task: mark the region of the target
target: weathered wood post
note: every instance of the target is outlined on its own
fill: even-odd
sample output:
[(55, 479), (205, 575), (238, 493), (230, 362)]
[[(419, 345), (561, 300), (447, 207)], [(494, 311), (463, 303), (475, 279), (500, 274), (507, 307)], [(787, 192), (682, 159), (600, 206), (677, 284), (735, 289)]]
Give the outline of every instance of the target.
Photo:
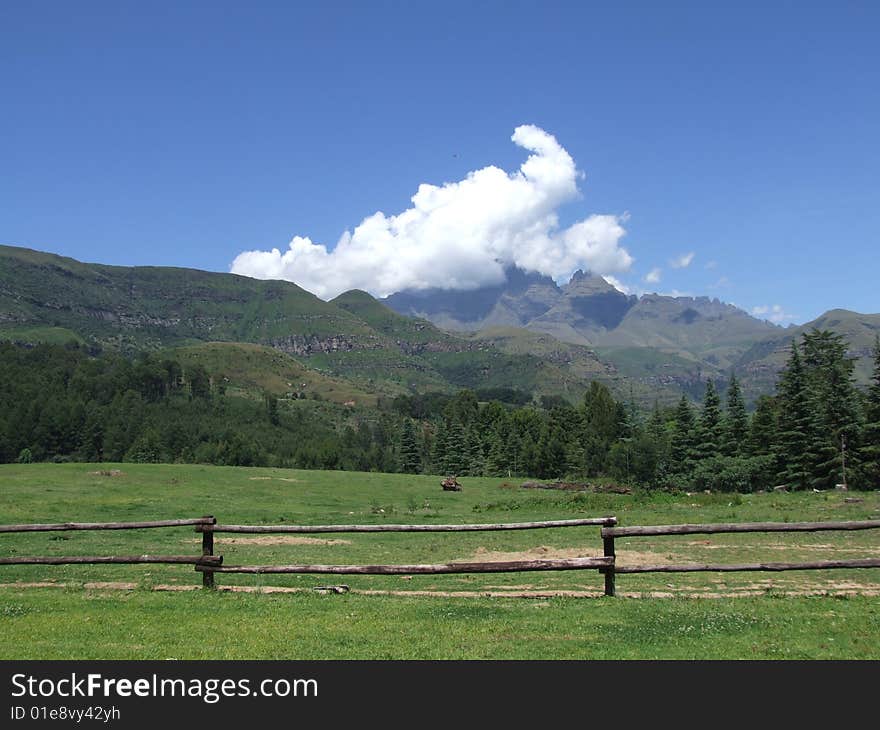
[[(202, 533), (202, 556), (213, 556), (214, 540), (214, 533), (211, 525), (216, 524), (216, 520), (212, 515), (208, 515), (204, 518), (211, 521), (210, 523), (200, 526)], [(214, 572), (210, 570), (205, 570), (202, 574), (203, 588), (210, 589), (215, 589)]]
[(602, 528), (603, 546), (603, 553), (605, 557), (611, 557), (614, 562), (608, 567), (604, 569), (605, 583), (605, 596), (615, 596), (615, 546), (614, 535), (606, 535), (606, 528)]

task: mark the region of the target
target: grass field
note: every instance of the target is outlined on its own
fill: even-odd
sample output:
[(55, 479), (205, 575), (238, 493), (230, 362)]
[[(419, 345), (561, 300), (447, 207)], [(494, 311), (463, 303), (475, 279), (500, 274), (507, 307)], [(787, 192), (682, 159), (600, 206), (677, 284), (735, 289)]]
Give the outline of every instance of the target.
[[(442, 576), (275, 576), (217, 575), (220, 591), (191, 590), (202, 582), (191, 566), (0, 566), (0, 658), (270, 658), (274, 659), (423, 658), (880, 658), (880, 569), (726, 574), (619, 575), (617, 598), (601, 598), (602, 578), (596, 571)], [(614, 514), (622, 525), (701, 522), (871, 519), (880, 516), (880, 493), (633, 495), (568, 493), (521, 489), (519, 480), (465, 478), (462, 493), (442, 492), (438, 477), (176, 465), (33, 464), (0, 466), (0, 524), (31, 522), (150, 520), (216, 515), (221, 522), (251, 524), (503, 522)], [(405, 563), (601, 554), (598, 527), (489, 533), (274, 535), (217, 535), (216, 551), (230, 564), (305, 563)], [(840, 533), (748, 534), (618, 539), (619, 562), (742, 562), (874, 557), (880, 554), (880, 530)], [(0, 555), (198, 554), (200, 537), (188, 528), (0, 535)], [(345, 595), (316, 593), (315, 586), (344, 583), (352, 589)], [(116, 468), (121, 475), (101, 476)]]

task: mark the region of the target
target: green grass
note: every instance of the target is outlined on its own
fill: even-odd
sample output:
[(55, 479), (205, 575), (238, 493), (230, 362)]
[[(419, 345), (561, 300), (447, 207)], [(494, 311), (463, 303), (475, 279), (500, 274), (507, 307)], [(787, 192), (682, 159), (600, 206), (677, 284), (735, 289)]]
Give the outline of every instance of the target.
[[(443, 576), (217, 576), (218, 585), (300, 589), (287, 593), (158, 592), (156, 586), (193, 587), (201, 580), (191, 566), (0, 566), (0, 655), (4, 658), (759, 658), (880, 658), (880, 571), (874, 569), (755, 574), (619, 575), (619, 598), (517, 598), (513, 594), (599, 594), (603, 582), (597, 571)], [(462, 493), (442, 492), (439, 477), (177, 465), (32, 464), (0, 466), (0, 523), (169, 519), (214, 514), (225, 523), (261, 524), (502, 522), (615, 514), (623, 525), (690, 522), (835, 520), (878, 518), (880, 492), (857, 494), (861, 502), (847, 503), (843, 493), (648, 495), (583, 494), (521, 489), (518, 480), (464, 478)], [(453, 534), (334, 534), (310, 536), (313, 541), (266, 544), (218, 534), (217, 549), (227, 564), (443, 562), (485, 556), (600, 554), (598, 527), (527, 531)], [(843, 533), (746, 534), (619, 539), (616, 546), (621, 562), (744, 562), (868, 557), (880, 554), (880, 530)], [(200, 537), (187, 528), (130, 531), (0, 534), (1, 555), (197, 554)], [(353, 591), (345, 595), (319, 595), (311, 588), (345, 582)], [(134, 583), (133, 590), (107, 590), (92, 584), (109, 581)], [(861, 595), (842, 597), (808, 595), (825, 591)], [(101, 476), (99, 470), (121, 469), (120, 476)], [(54, 587), (25, 587), (36, 582), (50, 582)]]
[(274, 595), (126, 592), (0, 590), (0, 655), (5, 659), (426, 659), (693, 659), (702, 658), (877, 659), (880, 612), (876, 600), (865, 598), (660, 599), (650, 600), (622, 599), (437, 599), (344, 595)]

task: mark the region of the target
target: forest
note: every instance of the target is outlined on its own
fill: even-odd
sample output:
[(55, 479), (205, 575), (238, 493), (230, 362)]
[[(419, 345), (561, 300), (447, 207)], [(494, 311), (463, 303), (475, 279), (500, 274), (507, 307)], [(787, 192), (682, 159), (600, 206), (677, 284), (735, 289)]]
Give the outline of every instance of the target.
[(147, 352), (132, 358), (75, 344), (26, 346), (0, 342), (0, 461), (166, 462), (509, 477), (580, 481), (602, 478), (638, 488), (751, 492), (783, 485), (792, 490), (827, 490), (844, 483), (850, 490), (880, 487), (880, 341), (875, 341), (873, 377), (867, 390), (857, 389), (843, 338), (826, 330), (812, 330), (793, 343), (774, 394), (761, 397), (750, 414), (733, 373), (722, 396), (711, 379), (706, 381), (701, 404), (682, 396), (676, 407), (643, 412), (594, 380), (579, 405), (549, 397), (535, 403), (524, 393), (462, 390), (457, 393), (429, 393), (382, 400), (378, 409), (352, 411), (329, 403), (283, 399), (271, 394), (228, 393), (223, 375)]

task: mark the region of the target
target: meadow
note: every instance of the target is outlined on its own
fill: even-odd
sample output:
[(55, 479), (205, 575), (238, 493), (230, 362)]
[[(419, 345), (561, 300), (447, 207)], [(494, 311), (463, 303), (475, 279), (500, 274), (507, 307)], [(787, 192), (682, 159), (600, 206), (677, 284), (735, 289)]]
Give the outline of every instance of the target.
[[(205, 591), (193, 566), (0, 566), (0, 659), (439, 659), (880, 658), (880, 570), (618, 575), (616, 598), (602, 597), (602, 576), (596, 571), (430, 576), (276, 576), (217, 574), (218, 591)], [(125, 464), (9, 464), (0, 467), (0, 523), (162, 520), (214, 514), (220, 522), (240, 524), (414, 523), (506, 522), (616, 515), (621, 525), (705, 522), (856, 520), (880, 517), (880, 492), (815, 492), (750, 494), (586, 493), (521, 488), (521, 480), (462, 478), (462, 492), (442, 492), (438, 476), (180, 465)], [(217, 535), (215, 550), (227, 564), (314, 563), (408, 563), (600, 555), (601, 543), (597, 526), (508, 532), (399, 534)], [(880, 553), (880, 530), (845, 532), (623, 538), (617, 541), (618, 562), (750, 562), (875, 557)], [(190, 527), (133, 531), (0, 534), (0, 555), (198, 554), (201, 538)], [(314, 590), (330, 584), (349, 586), (344, 595)]]

